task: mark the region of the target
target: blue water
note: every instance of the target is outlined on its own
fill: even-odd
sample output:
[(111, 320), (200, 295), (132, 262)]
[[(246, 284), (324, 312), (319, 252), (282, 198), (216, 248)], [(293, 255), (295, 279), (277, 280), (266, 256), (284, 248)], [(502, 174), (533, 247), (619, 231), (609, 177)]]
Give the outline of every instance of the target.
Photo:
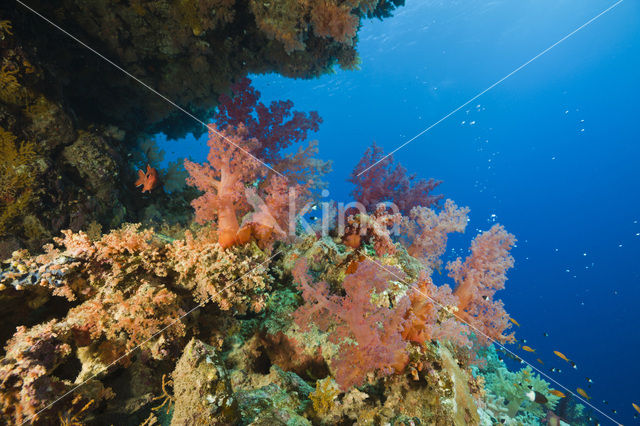
[[(640, 97), (640, 3), (627, 0), (396, 153), (395, 158), (418, 175), (445, 180), (438, 192), (471, 209), (471, 222), (466, 234), (452, 243), (467, 245), (478, 229), (488, 229), (495, 220), (517, 236), (516, 268), (510, 273), (506, 291), (499, 293), (509, 312), (521, 325), (516, 334), (537, 352), (529, 355), (511, 347), (536, 367), (538, 357), (545, 361), (544, 371), (572, 391), (579, 385), (593, 397), (592, 404), (623, 424), (638, 422), (630, 402), (640, 403), (639, 326), (640, 274), (640, 143), (637, 102)], [(334, 161), (334, 171), (330, 177), (330, 198), (348, 201), (350, 186), (345, 180), (368, 145), (374, 140), (389, 152), (609, 7), (614, 1), (592, 0), (543, 0), (449, 1), (409, 0), (391, 20), (367, 22), (360, 33), (361, 70), (342, 72), (312, 80), (292, 80), (274, 75), (252, 77), (264, 100), (292, 99), (297, 110), (318, 110), (324, 121), (315, 137), (320, 140), (321, 156)], [(200, 142), (187, 138), (186, 150), (177, 152), (173, 142), (168, 150), (203, 161), (206, 151)], [(565, 353), (577, 363), (577, 371), (553, 355), (553, 349)], [(551, 366), (561, 367), (562, 373), (548, 372)], [(584, 377), (594, 381), (590, 388)]]

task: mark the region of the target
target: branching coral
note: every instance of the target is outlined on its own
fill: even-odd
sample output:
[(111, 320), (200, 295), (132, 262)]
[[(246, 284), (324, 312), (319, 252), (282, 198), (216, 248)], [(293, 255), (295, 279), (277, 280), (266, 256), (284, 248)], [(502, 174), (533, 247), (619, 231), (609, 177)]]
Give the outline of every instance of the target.
[(472, 242), (471, 253), (464, 262), (459, 258), (447, 264), (449, 275), (456, 283), (454, 294), (458, 299), (458, 315), (473, 326), (474, 331), (480, 331), (478, 338), (485, 343), (488, 337), (503, 342), (513, 340), (513, 335), (504, 335), (505, 331), (510, 327), (509, 318), (501, 301), (493, 299), (495, 292), (504, 288), (506, 278), (506, 271), (513, 266), (514, 260), (509, 252), (516, 242), (515, 237), (507, 232), (501, 225), (494, 225), (491, 229), (478, 235)]
[(373, 210), (380, 202), (393, 202), (398, 208), (402, 214), (408, 214), (412, 208), (417, 206), (428, 207), (437, 203), (443, 196), (430, 194), (442, 181), (419, 179), (413, 174), (407, 174), (407, 170), (401, 165), (393, 160), (393, 156), (385, 157), (381, 147), (374, 143), (367, 150), (353, 171), (349, 180), (356, 186), (351, 194), (358, 202), (362, 203), (368, 211)]

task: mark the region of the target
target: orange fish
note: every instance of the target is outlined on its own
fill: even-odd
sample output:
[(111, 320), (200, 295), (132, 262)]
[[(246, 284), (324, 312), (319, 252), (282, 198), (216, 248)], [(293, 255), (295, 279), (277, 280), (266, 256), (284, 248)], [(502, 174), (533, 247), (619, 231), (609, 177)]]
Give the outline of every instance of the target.
[(634, 403), (632, 403), (632, 405), (636, 411), (638, 411), (639, 414), (640, 412), (640, 406)]
[(554, 351), (555, 356), (556, 355), (567, 362), (571, 361), (562, 353), (558, 351)]
[(524, 351), (531, 352), (535, 352), (535, 349), (532, 348), (528, 346), (522, 346), (522, 348)]
[(510, 321), (517, 326), (520, 327), (520, 325), (515, 319), (511, 318), (509, 318), (509, 322)]
[(142, 170), (138, 170), (138, 178), (134, 185), (137, 187), (142, 186), (142, 192), (151, 191), (159, 185), (159, 176), (157, 170), (147, 165), (147, 170), (145, 174)]
[(580, 395), (588, 400), (592, 399), (591, 398), (583, 389), (578, 387), (576, 390), (577, 390), (578, 394), (580, 394)]
[(539, 358), (537, 358), (537, 360), (540, 364), (544, 365), (544, 362)]
[(564, 398), (567, 396), (564, 393), (558, 390), (553, 389), (549, 391), (552, 395), (562, 398)]

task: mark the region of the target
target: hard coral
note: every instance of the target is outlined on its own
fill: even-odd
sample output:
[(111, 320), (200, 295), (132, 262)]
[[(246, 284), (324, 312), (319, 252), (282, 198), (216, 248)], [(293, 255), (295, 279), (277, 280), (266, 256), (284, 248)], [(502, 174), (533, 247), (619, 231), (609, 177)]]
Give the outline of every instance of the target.
[(472, 242), (471, 253), (464, 262), (459, 258), (447, 264), (449, 275), (456, 283), (454, 294), (458, 299), (458, 315), (467, 322), (471, 324), (481, 342), (485, 342), (489, 339), (495, 339), (502, 342), (513, 340), (513, 334), (505, 336), (504, 332), (510, 327), (509, 318), (501, 301), (493, 299), (495, 292), (504, 288), (506, 278), (506, 271), (514, 265), (514, 259), (509, 253), (516, 241), (515, 237), (507, 232), (501, 225), (496, 224), (489, 230), (478, 235)]

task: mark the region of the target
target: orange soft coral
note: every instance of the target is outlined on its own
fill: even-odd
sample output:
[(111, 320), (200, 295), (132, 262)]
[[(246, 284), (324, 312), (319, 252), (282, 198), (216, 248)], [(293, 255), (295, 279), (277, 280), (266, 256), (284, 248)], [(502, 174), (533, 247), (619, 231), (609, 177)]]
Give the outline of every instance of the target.
[(515, 237), (507, 232), (501, 225), (496, 224), (489, 230), (478, 235), (472, 242), (471, 253), (464, 262), (459, 258), (447, 265), (450, 277), (454, 279), (457, 285), (454, 294), (458, 299), (458, 316), (467, 322), (479, 333), (478, 337), (481, 342), (485, 342), (489, 339), (495, 339), (502, 342), (513, 340), (513, 335), (505, 335), (504, 332), (510, 327), (508, 315), (504, 309), (503, 303), (499, 300), (492, 300), (495, 292), (504, 288), (506, 278), (506, 271), (514, 265), (514, 259), (509, 253), (516, 241)]
[(244, 125), (222, 131), (212, 124), (209, 128), (209, 136), (208, 145), (210, 149), (208, 156), (208, 163), (200, 164), (185, 160), (185, 167), (190, 176), (186, 182), (205, 192), (202, 196), (194, 200), (192, 204), (195, 209), (197, 222), (202, 223), (217, 220), (218, 230), (218, 242), (224, 249), (235, 244), (239, 228), (238, 212), (246, 208), (244, 193), (245, 184), (250, 183), (257, 178), (262, 165), (254, 158), (246, 153), (258, 146), (258, 140), (248, 137), (247, 130)]
[(318, 1), (311, 10), (311, 21), (314, 33), (318, 36), (323, 37), (331, 37), (336, 41), (341, 43), (350, 44), (355, 36), (357, 32), (360, 22), (358, 16), (351, 13), (352, 9), (347, 5), (339, 5), (332, 1)]

